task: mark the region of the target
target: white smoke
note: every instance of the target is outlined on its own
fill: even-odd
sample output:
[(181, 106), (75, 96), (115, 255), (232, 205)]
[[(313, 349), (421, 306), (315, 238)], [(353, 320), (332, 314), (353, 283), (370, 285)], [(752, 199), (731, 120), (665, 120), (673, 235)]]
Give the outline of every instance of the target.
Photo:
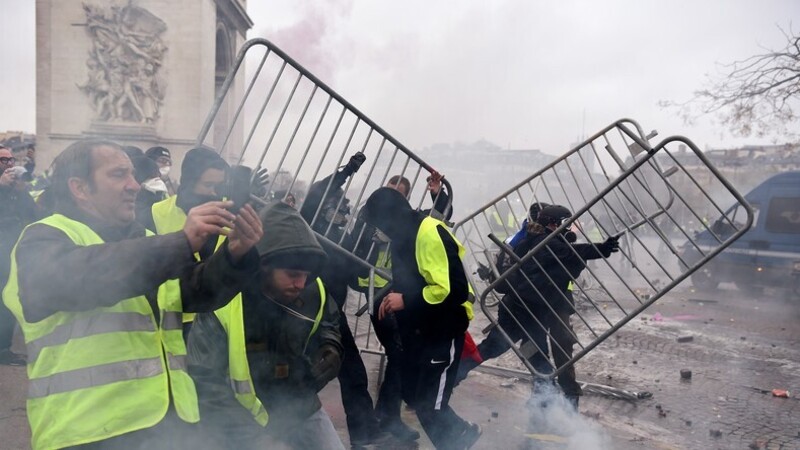
[(611, 440), (601, 427), (590, 421), (577, 412), (559, 390), (549, 384), (545, 386), (537, 386), (527, 404), (529, 420), (526, 436), (533, 449), (537, 444), (551, 442), (558, 443), (568, 450), (604, 450), (611, 449)]

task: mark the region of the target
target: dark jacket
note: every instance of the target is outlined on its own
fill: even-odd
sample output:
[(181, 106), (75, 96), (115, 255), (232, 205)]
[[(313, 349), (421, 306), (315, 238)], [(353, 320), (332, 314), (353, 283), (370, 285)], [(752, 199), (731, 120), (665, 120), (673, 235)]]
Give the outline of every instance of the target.
[(0, 199), (3, 205), (3, 211), (0, 215), (0, 288), (6, 284), (10, 268), (10, 254), (24, 227), (40, 218), (40, 213), (36, 204), (28, 192), (18, 190), (12, 187), (6, 187), (0, 186)]
[(23, 234), (17, 248), (16, 258), (18, 266), (22, 311), (27, 321), (37, 322), (59, 311), (83, 311), (115, 304), (122, 300), (145, 294), (157, 318), (159, 314), (156, 297), (158, 287), (168, 279), (179, 279), (184, 312), (197, 312), (212, 311), (228, 303), (257, 269), (257, 256), (253, 249), (237, 266), (231, 263), (226, 245), (202, 264), (195, 261), (186, 237), (182, 231), (161, 236), (145, 237), (145, 229), (135, 222), (123, 227), (109, 226), (73, 207), (59, 212), (70, 218), (86, 224), (106, 242), (102, 245), (78, 246), (63, 232), (47, 225), (33, 224)]
[[(329, 380), (315, 380), (311, 375), (312, 359), (323, 346), (333, 346), (341, 356), (342, 348), (339, 330), (339, 313), (335, 303), (328, 294), (321, 322), (315, 334), (308, 340), (313, 324), (289, 312), (286, 308), (314, 320), (320, 308), (320, 295), (317, 282), (310, 277), (307, 286), (295, 301), (284, 306), (263, 294), (260, 279), (256, 276), (243, 291), (243, 315), (247, 356), (251, 374), (257, 395), (270, 415), (267, 431), (277, 435), (309, 417), (322, 406), (317, 393)], [(214, 313), (197, 315), (190, 334), (188, 347), (189, 371), (196, 383), (203, 420), (235, 439), (234, 448), (249, 447), (264, 431), (235, 398), (228, 379), (229, 356), (226, 331)], [(297, 212), (279, 201), (281, 223), (269, 222), (269, 206), (263, 212), (264, 227), (270, 235), (257, 244), (262, 261), (278, 263), (289, 261), (294, 264), (292, 254), (303, 254), (310, 258), (323, 251)]]
[[(569, 243), (561, 234), (552, 239), (530, 259), (524, 263), (521, 268), (522, 273), (513, 274), (510, 278), (510, 282), (516, 293), (532, 310), (539, 309), (549, 310), (547, 303), (557, 312), (573, 312), (571, 298), (566, 288), (572, 280), (577, 278), (586, 267), (585, 261), (607, 257), (597, 246), (590, 244), (581, 244)], [(546, 233), (528, 234), (514, 249), (516, 255), (522, 258), (550, 235)]]
[[(329, 223), (324, 217), (322, 211), (317, 212), (326, 200), (337, 201), (345, 194), (342, 187), (351, 173), (348, 169), (342, 169), (317, 182), (312, 184), (300, 209), (300, 214), (307, 223), (312, 225), (312, 229), (338, 245), (343, 236), (343, 228), (334, 225), (328, 230)], [(320, 275), (337, 304), (342, 308), (346, 300), (351, 264), (347, 257), (332, 249), (328, 249), (329, 243), (322, 244), (328, 251), (328, 260)], [(324, 194), (327, 188), (327, 195)]]
[[(390, 247), (390, 243), (380, 242), (375, 240), (376, 227), (367, 223), (362, 209), (358, 214), (354, 227), (349, 231), (343, 242), (343, 247), (357, 256), (374, 266), (381, 252), (386, 250)], [(452, 215), (452, 205), (449, 205), (449, 196), (443, 186), (439, 195), (430, 194), (431, 198), (434, 203), (433, 208), (421, 211), (423, 215), (429, 215), (438, 219), (449, 220)], [(369, 270), (360, 265), (353, 265), (353, 273), (352, 273), (349, 280), (349, 284), (352, 289), (364, 292), (364, 288), (358, 285), (358, 278), (365, 278), (369, 276)]]
[[(391, 251), (393, 290), (403, 294), (405, 308), (396, 314), (402, 333), (418, 332), (423, 335), (441, 337), (454, 337), (464, 333), (469, 321), (463, 303), (469, 299), (469, 288), (463, 265), (458, 253), (458, 244), (441, 222), (435, 227), (436, 233), (418, 236), (420, 227), (424, 220), (433, 220), (423, 213), (412, 209), (407, 200), (397, 191), (390, 188), (380, 188), (371, 195), (366, 204), (366, 220), (384, 232), (393, 242)], [(448, 277), (447, 284), (449, 288), (441, 302), (433, 304), (423, 299), (423, 289), (429, 284), (422, 273), (437, 272), (444, 268)], [(444, 250), (444, 254), (417, 256), (418, 248), (433, 248), (434, 244)], [(438, 267), (425, 267), (426, 264), (442, 264)], [(432, 242), (422, 243), (417, 239), (426, 239)]]

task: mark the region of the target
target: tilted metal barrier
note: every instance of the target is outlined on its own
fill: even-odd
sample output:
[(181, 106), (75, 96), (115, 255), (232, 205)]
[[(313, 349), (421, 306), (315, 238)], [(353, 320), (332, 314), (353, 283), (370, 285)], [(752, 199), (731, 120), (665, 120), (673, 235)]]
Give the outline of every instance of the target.
[[(468, 250), (467, 271), (479, 295), (481, 308), (490, 323), (483, 332), (500, 333), (530, 372), (544, 378), (554, 378), (690, 275), (694, 273), (751, 227), (754, 211), (690, 140), (673, 136), (653, 145), (637, 123), (626, 119), (615, 122), (456, 224), (455, 234)], [(516, 255), (503, 241), (520, 231), (531, 204), (535, 202), (563, 205), (573, 214), (525, 254)], [(612, 236), (619, 237), (621, 250), (603, 259), (597, 245)], [(576, 243), (557, 256), (554, 250), (570, 229), (577, 235)], [(553, 291), (555, 273), (568, 274), (569, 282)], [(510, 263), (503, 267), (497, 265), (499, 252), (507, 253)], [(586, 266), (580, 274), (574, 267)], [(538, 260), (549, 261), (546, 268)], [(504, 294), (496, 292), (502, 286)]]
[[(253, 198), (258, 202), (295, 197), (299, 207), (314, 186), (322, 187), (322, 199), (335, 198), (335, 211), (349, 211), (345, 226), (336, 228), (323, 212), (324, 200), (311, 209), (310, 222), (320, 242), (329, 253), (334, 252), (369, 271), (369, 287), (346, 307), (353, 332), (363, 350), (379, 354), (382, 348), (372, 334), (370, 321), (361, 317), (376, 297), (380, 298), (390, 285), (378, 289), (375, 285), (376, 275), (391, 282), (391, 274), (374, 263), (379, 247), (372, 236), (362, 236), (367, 227), (356, 227), (358, 210), (374, 190), (385, 185), (394, 177), (404, 177), (409, 185), (408, 198), (412, 206), (435, 214), (434, 203), (444, 216), (451, 208), (453, 191), (446, 178), (441, 181), (448, 196), (431, 198), (427, 179), (434, 169), (332, 89), (272, 43), (264, 39), (252, 39), (244, 44), (225, 79), (195, 143), (215, 149), (230, 163), (266, 168), (270, 174), (266, 198)], [(367, 161), (340, 186), (345, 195), (338, 196), (334, 177), (327, 177), (341, 170), (357, 152), (364, 153)], [(369, 243), (368, 250), (355, 255), (353, 241)], [(353, 315), (355, 305), (359, 312)]]
[[(336, 211), (350, 210), (344, 229), (353, 230), (357, 217), (357, 209), (375, 189), (385, 185), (394, 176), (405, 177), (411, 186), (407, 196), (413, 206), (422, 209), (430, 208), (431, 201), (427, 187), (427, 176), (435, 170), (338, 94), (272, 43), (264, 39), (252, 39), (244, 44), (220, 89), (213, 106), (198, 136), (197, 144), (214, 148), (231, 163), (266, 168), (270, 174), (268, 190), (270, 196), (295, 197), (300, 205), (315, 183), (324, 181), (322, 199), (337, 198)], [(322, 200), (311, 213), (311, 225), (327, 250), (338, 252), (366, 268), (375, 246), (359, 259), (350, 248), (343, 248), (345, 234), (325, 218)], [(364, 153), (366, 160), (357, 172), (348, 177), (341, 187), (346, 195), (338, 196), (334, 177), (326, 178), (344, 167), (356, 152)], [(446, 180), (442, 180), (449, 197), (443, 209), (448, 210), (454, 193)], [(387, 280), (391, 276), (378, 268), (377, 273)]]

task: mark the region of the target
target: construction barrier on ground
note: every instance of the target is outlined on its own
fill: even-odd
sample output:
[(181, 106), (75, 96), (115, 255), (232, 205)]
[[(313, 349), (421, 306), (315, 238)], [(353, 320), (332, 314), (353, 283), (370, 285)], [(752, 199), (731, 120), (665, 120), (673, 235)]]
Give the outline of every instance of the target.
[[(455, 233), (468, 250), (467, 270), (479, 296), (481, 308), (491, 323), (484, 331), (500, 333), (528, 369), (536, 376), (550, 378), (561, 373), (686, 278), (702, 279), (704, 265), (743, 234), (753, 223), (753, 209), (688, 138), (674, 136), (651, 145), (655, 132), (646, 135), (635, 121), (624, 119), (610, 125), (456, 224)], [(530, 222), (529, 206), (536, 202), (566, 206), (571, 213), (530, 250), (517, 256), (506, 242)], [(610, 245), (600, 245), (611, 237), (618, 238), (620, 251), (609, 254)], [(699, 241), (701, 234), (713, 237)]]

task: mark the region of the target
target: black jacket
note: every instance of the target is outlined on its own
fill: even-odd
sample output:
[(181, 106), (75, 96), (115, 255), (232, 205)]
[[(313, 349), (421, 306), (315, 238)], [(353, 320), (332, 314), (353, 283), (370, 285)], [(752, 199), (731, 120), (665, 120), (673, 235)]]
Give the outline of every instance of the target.
[[(586, 266), (585, 261), (603, 258), (609, 255), (603, 255), (598, 247), (591, 244), (570, 244), (561, 234), (552, 239), (530, 259), (523, 263), (520, 273), (513, 274), (510, 280), (515, 292), (531, 309), (544, 308), (549, 310), (547, 303), (557, 312), (566, 311), (572, 312), (571, 296), (567, 292), (567, 287), (572, 280), (577, 278)], [(516, 255), (522, 258), (540, 243), (548, 237), (550, 233), (540, 233), (526, 236), (517, 246), (514, 250)]]
[(10, 268), (10, 254), (24, 227), (40, 218), (40, 213), (36, 204), (28, 192), (15, 189), (11, 187), (0, 187), (0, 199), (3, 205), (3, 212), (0, 216), (0, 286), (5, 286)]
[[(365, 217), (368, 222), (382, 230), (392, 241), (391, 261), (392, 267), (393, 291), (403, 294), (405, 309), (396, 313), (401, 332), (420, 333), (424, 335), (442, 337), (454, 337), (464, 333), (470, 321), (463, 305), (469, 298), (468, 282), (459, 253), (458, 243), (441, 222), (435, 228), (436, 233), (420, 235), (419, 230), (424, 220), (434, 220), (421, 212), (413, 210), (402, 194), (390, 188), (380, 188), (371, 195), (365, 207)], [(424, 300), (423, 291), (430, 284), (423, 274), (432, 272), (441, 273), (442, 269), (446, 274), (447, 291), (439, 303), (434, 304)], [(433, 248), (443, 249), (444, 253), (418, 255), (418, 251), (426, 251)], [(427, 267), (430, 263), (437, 267)]]

